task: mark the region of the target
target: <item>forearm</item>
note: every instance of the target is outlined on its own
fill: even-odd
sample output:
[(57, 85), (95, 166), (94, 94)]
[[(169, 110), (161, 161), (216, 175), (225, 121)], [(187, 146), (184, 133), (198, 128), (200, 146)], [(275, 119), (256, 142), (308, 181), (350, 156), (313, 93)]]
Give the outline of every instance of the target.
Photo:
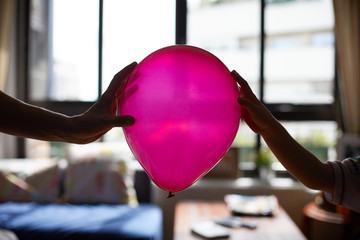
[(85, 144), (95, 141), (108, 131), (114, 127), (124, 127), (134, 125), (135, 119), (131, 116), (116, 116), (118, 96), (121, 95), (127, 77), (133, 69), (138, 65), (135, 61), (124, 68), (115, 75), (108, 88), (100, 97), (96, 103), (90, 107), (87, 111), (76, 116), (68, 116), (31, 105), (25, 103), (9, 96), (0, 90), (0, 131), (5, 133), (28, 138), (32, 138), (49, 141), (60, 141), (72, 143)]
[(293, 138), (279, 122), (274, 118), (270, 124), (272, 127), (265, 132), (261, 133), (263, 138), (276, 157), (292, 175), (308, 187), (314, 189), (330, 192), (332, 192), (334, 179), (332, 169), (330, 165), (326, 163), (323, 163), (298, 143)]
[(1, 92), (0, 115), (0, 130), (5, 133), (17, 136), (50, 141), (65, 141), (68, 136), (71, 132), (72, 126), (73, 125), (71, 117), (50, 111), (45, 109), (30, 105), (8, 96)]

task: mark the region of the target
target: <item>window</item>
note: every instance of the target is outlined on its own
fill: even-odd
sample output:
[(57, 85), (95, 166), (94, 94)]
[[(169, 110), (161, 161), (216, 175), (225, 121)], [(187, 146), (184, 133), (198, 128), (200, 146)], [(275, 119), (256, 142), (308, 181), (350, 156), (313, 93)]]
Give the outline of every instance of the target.
[(320, 0), (306, 1), (296, 0), (298, 1), (268, 2), (265, 9), (265, 32), (266, 36), (265, 40), (264, 79), (265, 79), (264, 102), (272, 103), (319, 104), (321, 103), (330, 104), (334, 102), (333, 93), (333, 87), (335, 59), (333, 27), (334, 23), (331, 0)]
[[(332, 158), (337, 126), (335, 119), (335, 74), (334, 23), (331, 0), (135, 0), (32, 0), (30, 11), (29, 87), (27, 100), (33, 103), (70, 114), (84, 110), (104, 91), (115, 73), (133, 61), (140, 61), (148, 54), (162, 47), (178, 43), (185, 43), (203, 48), (218, 56), (230, 70), (235, 69), (248, 81), (256, 94), (293, 135), (298, 140), (315, 153), (314, 146), (321, 144), (327, 154), (319, 155), (322, 161)], [(240, 160), (242, 169), (247, 163), (253, 163), (256, 150), (267, 146), (242, 122), (232, 147), (241, 149)], [(114, 129), (104, 137), (105, 141), (123, 140), (122, 129)], [(81, 10), (82, 18), (77, 16)]]
[[(175, 41), (175, 0), (121, 0), (32, 0), (30, 4), (30, 24), (29, 41), (31, 45), (29, 55), (29, 76), (28, 101), (34, 104), (69, 114), (75, 114), (85, 110), (104, 92), (115, 74), (124, 67), (134, 61), (140, 61), (148, 54), (166, 45), (173, 45)], [(36, 156), (43, 157), (50, 154), (51, 156), (64, 157), (63, 152), (64, 144), (56, 143), (47, 143), (27, 139), (27, 156), (32, 157)], [(123, 139), (122, 129), (115, 129), (106, 136), (104, 140)]]
[[(323, 161), (334, 157), (334, 143), (336, 138), (337, 126), (335, 121), (333, 105), (334, 101), (335, 56), (333, 27), (334, 23), (331, 0), (295, 0), (289, 1), (230, 0), (210, 0), (206, 1), (192, 0), (187, 0), (188, 5), (187, 26), (187, 42), (206, 49), (216, 55), (227, 65), (230, 70), (235, 69), (248, 81), (256, 95), (263, 101), (294, 137)], [(256, 154), (254, 150), (266, 148), (266, 144), (246, 127), (242, 122), (232, 147), (240, 148), (240, 162), (241, 168), (248, 168), (248, 164), (255, 161)], [(319, 155), (321, 145), (324, 153)]]
[(334, 26), (334, 18), (331, 0), (311, 0), (271, 1), (265, 1), (264, 24), (264, 71), (263, 98), (265, 103), (282, 112), (278, 117), (293, 137), (322, 161), (335, 158), (334, 150), (337, 130), (337, 125), (334, 118), (335, 84), (335, 42), (333, 30)]
[(157, 0), (153, 1), (143, 0), (105, 0), (103, 14), (104, 18), (103, 25), (103, 81), (102, 89), (105, 90), (114, 74), (122, 68), (134, 61), (139, 62), (149, 54), (154, 51), (165, 46), (172, 45), (175, 43), (175, 0)]
[(138, 0), (127, 0), (123, 1), (109, 0), (53, 0), (49, 1), (39, 0), (33, 0), (31, 6), (31, 21), (30, 25), (31, 33), (30, 40), (32, 44), (30, 86), (30, 101), (95, 101), (98, 97), (98, 93), (105, 90), (115, 73), (125, 66), (134, 61), (140, 61), (149, 53), (165, 45), (172, 45), (175, 41), (175, 8), (174, 1), (158, 0), (154, 1)]
[[(30, 99), (40, 101), (46, 100), (53, 101), (95, 101), (98, 96), (98, 67), (99, 61), (98, 57), (99, 13), (99, 2), (96, 0), (66, 0), (62, 1), (56, 0), (51, 1), (32, 1), (32, 10), (30, 27), (32, 35), (30, 41), (37, 51), (32, 52), (30, 72)], [(81, 10), (86, 6), (86, 12)], [(43, 44), (48, 47), (45, 49)], [(78, 16), (81, 11), (81, 17)]]

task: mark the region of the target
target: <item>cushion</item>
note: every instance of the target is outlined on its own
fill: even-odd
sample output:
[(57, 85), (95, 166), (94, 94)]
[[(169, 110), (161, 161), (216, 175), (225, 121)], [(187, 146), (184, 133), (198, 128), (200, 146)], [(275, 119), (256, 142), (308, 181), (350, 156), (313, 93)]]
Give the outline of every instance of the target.
[(57, 204), (21, 203), (9, 203), (0, 204), (0, 228), (11, 230), (22, 240), (34, 239), (39, 240), (60, 240), (104, 239), (111, 240), (115, 239), (160, 240), (162, 237), (162, 212), (160, 208), (152, 204), (141, 204), (135, 207), (125, 204), (120, 205), (106, 204), (91, 205)]
[(23, 202), (28, 201), (32, 201), (33, 197), (32, 196), (32, 188), (28, 184), (18, 177), (11, 173), (0, 172), (0, 202), (15, 201)]
[(32, 160), (28, 159), (24, 160), (9, 160), (2, 165), (0, 172), (0, 185), (2, 186), (0, 189), (0, 202), (13, 201), (17, 201), (22, 202), (27, 201), (50, 202), (57, 201), (60, 193), (61, 172), (56, 161), (52, 159)]
[(34, 188), (35, 188), (38, 193), (41, 194), (44, 199), (47, 199), (47, 202), (51, 202), (58, 201), (58, 199), (61, 193), (60, 188), (61, 187), (62, 169), (60, 169), (58, 163), (57, 165), (57, 162), (52, 165), (38, 171), (32, 174), (25, 177), (24, 180), (26, 182)]
[(102, 203), (107, 203), (116, 204), (125, 203), (133, 205), (137, 205), (136, 193), (134, 187), (134, 172), (129, 169), (128, 166), (127, 161), (123, 159), (119, 155), (115, 155), (106, 143), (92, 143), (85, 145), (72, 145), (69, 149), (69, 163), (65, 172), (64, 201), (72, 203), (89, 203), (93, 204)]
[(132, 179), (127, 172), (126, 168), (126, 164), (122, 161), (115, 162), (108, 159), (96, 158), (98, 159), (87, 159), (70, 163), (65, 172), (65, 188), (64, 199), (66, 202), (77, 203), (89, 203), (93, 204), (98, 203), (113, 203), (111, 204), (122, 203), (137, 204), (136, 195)]

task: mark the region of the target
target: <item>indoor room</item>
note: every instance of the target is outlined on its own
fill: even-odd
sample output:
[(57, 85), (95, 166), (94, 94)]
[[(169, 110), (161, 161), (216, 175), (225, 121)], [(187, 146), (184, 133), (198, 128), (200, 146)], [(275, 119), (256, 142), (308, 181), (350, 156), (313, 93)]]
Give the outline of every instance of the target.
[[(0, 0), (0, 119), (0, 147), (0, 238), (16, 240), (40, 239), (150, 239), (154, 240), (227, 239), (360, 239), (359, 186), (347, 186), (348, 182), (359, 181), (360, 166), (360, 2), (352, 0)], [(30, 116), (42, 111), (75, 120), (93, 114), (94, 119), (107, 109), (111, 116), (132, 115), (134, 121), (128, 126), (124, 123), (108, 127), (86, 141), (58, 139), (45, 129), (57, 127), (52, 121), (43, 123)], [(254, 93), (252, 99), (258, 99), (291, 136), (289, 141), (272, 143), (251, 124), (256, 122), (248, 107), (238, 102), (237, 98), (252, 98), (233, 70), (240, 74)], [(155, 72), (172, 71), (165, 67), (171, 60), (164, 60), (163, 65), (151, 68), (152, 82), (145, 85), (146, 73), (139, 70), (161, 49), (178, 49), (183, 52), (188, 49), (192, 55), (184, 61), (175, 58), (173, 66), (178, 70), (168, 74), (179, 81), (171, 86), (155, 76)], [(220, 84), (214, 93), (206, 93), (214, 77), (218, 66), (225, 70), (225, 74), (234, 92), (224, 92), (222, 98), (233, 99), (234, 108), (212, 102), (212, 95), (222, 94)], [(293, 139), (318, 166), (325, 166), (330, 180), (322, 180), (322, 185), (310, 184), (302, 179), (320, 179), (324, 172), (312, 169), (297, 147), (291, 148)], [(188, 84), (185, 66), (202, 76), (206, 70), (210, 79), (200, 83)], [(215, 58), (218, 65), (203, 67), (195, 58), (196, 51)], [(142, 115), (125, 111), (128, 102), (137, 97), (142, 101), (134, 105)], [(227, 112), (237, 112), (230, 133), (225, 129), (229, 124)], [(29, 135), (5, 128), (18, 125), (23, 129), (32, 129)], [(33, 108), (23, 113), (12, 110), (19, 105)], [(196, 125), (195, 116), (206, 113), (201, 124)], [(86, 129), (85, 124), (66, 133), (75, 136), (79, 129)], [(17, 105), (7, 105), (9, 99), (18, 99)], [(133, 80), (144, 83), (130, 89)], [(114, 82), (121, 80), (120, 87), (113, 91)], [(17, 112), (16, 121), (11, 122), (11, 112)], [(172, 113), (176, 116), (181, 112), (182, 118), (171, 120)], [(159, 116), (160, 103), (167, 107)], [(323, 190), (332, 188), (333, 195)], [(162, 119), (168, 117), (169, 121), (163, 124)], [(146, 146), (146, 139), (154, 142)], [(111, 100), (103, 101), (112, 93)]]

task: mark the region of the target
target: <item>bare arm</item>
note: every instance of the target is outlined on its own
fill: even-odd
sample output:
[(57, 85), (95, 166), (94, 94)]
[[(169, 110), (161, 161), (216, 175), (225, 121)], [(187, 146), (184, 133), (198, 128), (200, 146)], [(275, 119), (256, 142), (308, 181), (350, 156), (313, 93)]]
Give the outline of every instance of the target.
[(75, 116), (68, 116), (31, 105), (25, 103), (9, 96), (0, 90), (0, 131), (5, 133), (23, 137), (51, 141), (59, 141), (84, 144), (94, 141), (114, 127), (127, 126), (133, 125), (134, 121), (133, 117), (129, 116), (116, 116), (116, 106), (123, 86), (127, 76), (134, 68), (138, 64), (132, 63), (115, 75), (107, 90), (92, 107), (82, 114)]
[(309, 188), (320, 190), (328, 192), (333, 192), (334, 186), (334, 179), (332, 167), (328, 164), (320, 161), (312, 154), (295, 141), (286, 130), (273, 116), (268, 110), (257, 98), (253, 93), (247, 82), (236, 72), (232, 70), (232, 75), (239, 84), (241, 88), (241, 97), (239, 97), (238, 101), (242, 106), (242, 117), (253, 131), (261, 135), (271, 150), (277, 158), (290, 173)]

